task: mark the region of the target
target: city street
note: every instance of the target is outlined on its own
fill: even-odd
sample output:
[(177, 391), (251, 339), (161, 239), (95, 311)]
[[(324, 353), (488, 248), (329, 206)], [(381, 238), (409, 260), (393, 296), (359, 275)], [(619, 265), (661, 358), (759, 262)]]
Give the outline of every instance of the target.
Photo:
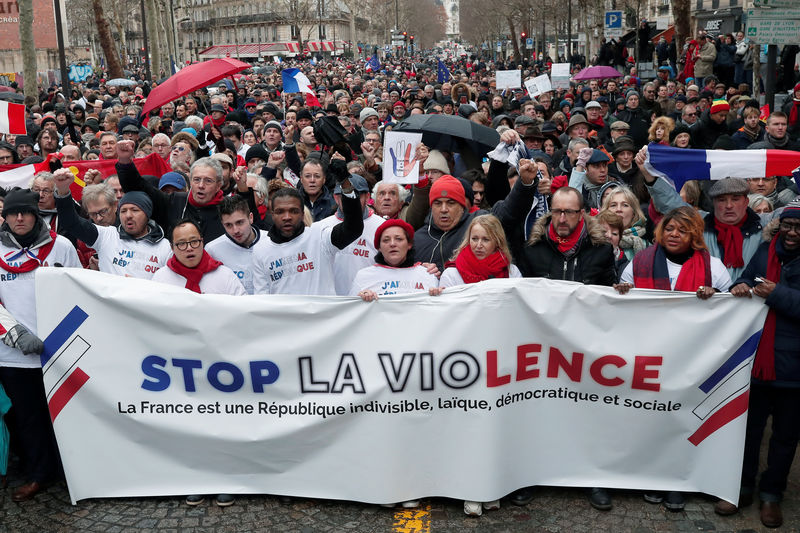
[[(614, 492), (614, 508), (609, 512), (596, 511), (589, 506), (584, 490), (547, 487), (537, 489), (535, 499), (526, 507), (517, 507), (503, 500), (501, 510), (486, 512), (479, 518), (465, 517), (461, 501), (437, 498), (424, 500), (421, 508), (414, 510), (388, 509), (378, 506), (336, 501), (298, 500), (286, 505), (273, 496), (242, 496), (231, 507), (219, 508), (209, 499), (198, 507), (189, 507), (178, 497), (85, 500), (72, 507), (65, 484), (61, 483), (51, 487), (32, 501), (19, 504), (12, 502), (10, 488), (0, 492), (0, 532), (59, 532), (94, 531), (106, 533), (152, 532), (296, 532), (301, 533), (351, 531), (355, 533), (396, 531), (401, 533), (478, 531), (483, 532), (688, 532), (692, 531), (739, 532), (768, 531), (759, 521), (757, 504), (735, 516), (722, 518), (713, 513), (713, 498), (690, 494), (684, 511), (674, 513), (644, 502), (640, 493), (628, 491)], [(783, 506), (785, 521), (780, 531), (800, 531), (800, 488), (796, 460)], [(20, 483), (11, 471), (10, 487)]]

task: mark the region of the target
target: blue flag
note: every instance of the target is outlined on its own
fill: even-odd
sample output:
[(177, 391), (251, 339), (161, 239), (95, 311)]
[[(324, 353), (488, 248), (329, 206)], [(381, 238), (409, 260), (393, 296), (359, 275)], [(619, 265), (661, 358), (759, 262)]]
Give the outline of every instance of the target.
[(374, 54), (367, 63), (366, 66), (370, 71), (375, 72), (379, 71), (381, 67), (381, 65), (378, 59), (377, 54)]
[(440, 60), (438, 60), (437, 77), (437, 82), (440, 83), (446, 82), (450, 80), (452, 76), (450, 72), (444, 63)]

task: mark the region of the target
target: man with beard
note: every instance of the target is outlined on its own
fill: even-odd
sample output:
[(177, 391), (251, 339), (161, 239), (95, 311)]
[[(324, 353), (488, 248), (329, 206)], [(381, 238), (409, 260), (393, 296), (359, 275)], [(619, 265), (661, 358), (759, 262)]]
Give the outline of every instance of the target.
[(156, 271), (165, 264), (170, 252), (170, 248), (161, 227), (151, 220), (153, 206), (151, 200), (144, 192), (134, 191), (126, 193), (119, 202), (120, 227), (96, 225), (78, 216), (70, 190), (74, 177), (69, 169), (60, 169), (55, 172), (56, 191), (55, 201), (59, 216), (66, 232), (97, 251), (98, 259), (98, 267), (100, 271), (127, 277), (150, 279)]
[(254, 251), (253, 264), (254, 294), (302, 294), (335, 295), (333, 266), (335, 254), (349, 245), (362, 234), (364, 227), (360, 200), (348, 178), (341, 182), (343, 221), (333, 226), (314, 223), (307, 229), (303, 221), (303, 198), (298, 190), (291, 188), (281, 188), (269, 199), (273, 225), (263, 246)]

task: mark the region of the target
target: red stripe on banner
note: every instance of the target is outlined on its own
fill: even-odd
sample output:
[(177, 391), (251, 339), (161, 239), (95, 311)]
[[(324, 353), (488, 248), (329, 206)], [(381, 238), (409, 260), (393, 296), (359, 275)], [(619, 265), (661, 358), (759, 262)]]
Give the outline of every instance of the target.
[(789, 150), (783, 150), (767, 149), (765, 177), (778, 176), (792, 176), (792, 171), (800, 167), (800, 153)]
[(697, 446), (705, 439), (716, 431), (736, 418), (747, 412), (749, 399), (749, 390), (748, 390), (721, 408), (708, 418), (688, 439), (693, 445)]
[(89, 379), (88, 375), (78, 367), (62, 384), (53, 395), (48, 403), (52, 421), (54, 421), (58, 415), (77, 392)]
[(8, 103), (8, 108), (9, 134), (24, 135), (27, 133), (25, 118), (25, 104)]

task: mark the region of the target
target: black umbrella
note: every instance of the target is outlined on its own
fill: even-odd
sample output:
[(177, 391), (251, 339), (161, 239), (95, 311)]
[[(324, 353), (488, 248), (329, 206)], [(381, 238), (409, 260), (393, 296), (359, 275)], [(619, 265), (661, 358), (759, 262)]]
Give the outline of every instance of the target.
[(0, 92), (0, 100), (2, 100), (17, 103), (24, 103), (24, 94), (13, 92), (9, 92)]
[(500, 142), (500, 135), (493, 129), (476, 123), (462, 117), (438, 114), (419, 115), (410, 116), (394, 126), (393, 131), (404, 132), (419, 132), (423, 133), (422, 142), (430, 149), (460, 153), (468, 168), (480, 168), (481, 159)]

